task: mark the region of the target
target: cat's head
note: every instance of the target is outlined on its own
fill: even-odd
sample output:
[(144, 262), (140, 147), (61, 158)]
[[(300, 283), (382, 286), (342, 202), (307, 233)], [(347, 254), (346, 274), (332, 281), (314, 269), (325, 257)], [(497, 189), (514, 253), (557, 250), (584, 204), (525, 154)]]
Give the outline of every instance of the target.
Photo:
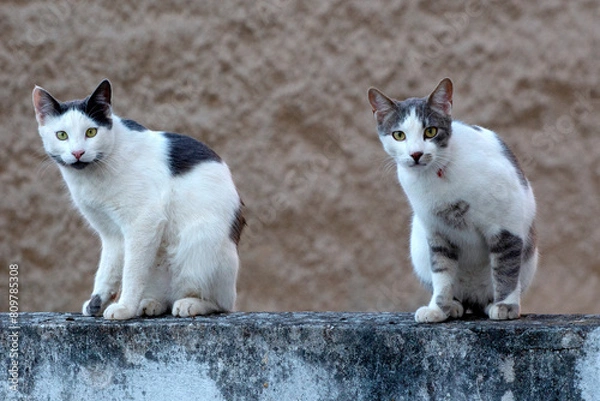
[(82, 100), (59, 102), (48, 92), (40, 87), (36, 86), (33, 91), (32, 98), (38, 124), (38, 130), (41, 137), (47, 154), (55, 160), (58, 164), (69, 168), (80, 169), (93, 165), (107, 155), (112, 149), (114, 142), (114, 137), (112, 132), (111, 85), (108, 80), (103, 80), (90, 96)]
[(391, 99), (375, 88), (369, 89), (368, 96), (377, 124), (377, 129), (384, 148), (389, 155), (393, 157), (398, 165), (414, 171), (429, 171), (433, 166), (437, 170), (446, 165), (445, 153), (451, 136), (452, 83), (450, 79), (446, 78), (441, 81), (433, 92), (427, 98), (411, 98), (401, 101)]

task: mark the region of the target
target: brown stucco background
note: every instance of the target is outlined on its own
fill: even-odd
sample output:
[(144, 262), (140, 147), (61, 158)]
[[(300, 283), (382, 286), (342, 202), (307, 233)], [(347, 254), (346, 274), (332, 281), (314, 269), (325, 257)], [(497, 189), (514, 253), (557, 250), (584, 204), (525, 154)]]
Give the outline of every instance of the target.
[[(524, 299), (524, 313), (600, 313), (600, 28), (600, 4), (596, 1), (361, 1), (179, 1), (107, 2), (58, 0), (54, 1), (3, 1), (0, 7), (0, 120), (3, 140), (0, 149), (0, 253), (0, 294), (8, 294), (8, 264), (19, 264), (19, 307), (21, 311), (78, 311), (90, 292), (101, 245), (71, 204), (57, 167), (43, 155), (30, 98), (34, 83), (43, 86), (61, 100), (86, 97), (104, 77), (113, 81), (115, 112), (154, 129), (185, 133), (206, 142), (227, 161), (246, 204), (249, 225), (240, 245), (239, 311), (325, 310), (378, 311), (411, 311), (429, 300), (412, 273), (408, 255), (409, 207), (377, 137), (365, 91), (372, 85), (395, 97), (426, 96), (442, 77), (449, 76), (455, 83), (454, 117), (495, 130), (514, 148), (538, 198), (538, 225), (542, 257), (535, 283)], [(7, 296), (0, 297), (0, 310), (7, 311)]]

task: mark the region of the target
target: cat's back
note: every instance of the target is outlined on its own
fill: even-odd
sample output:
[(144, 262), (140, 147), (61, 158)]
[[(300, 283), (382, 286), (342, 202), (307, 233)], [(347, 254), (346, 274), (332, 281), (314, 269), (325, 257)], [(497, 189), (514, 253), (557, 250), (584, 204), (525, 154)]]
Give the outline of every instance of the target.
[[(175, 227), (187, 226), (190, 221), (205, 222), (209, 220), (216, 225), (227, 225), (240, 206), (240, 199), (228, 166), (218, 154), (207, 145), (191, 136), (170, 132), (150, 130), (132, 120), (121, 120), (124, 131), (122, 136), (133, 138), (132, 142), (138, 146), (150, 148), (147, 154), (128, 174), (139, 181), (144, 179), (148, 188), (145, 192), (156, 193), (160, 198), (158, 203), (166, 207), (165, 212)], [(146, 185), (139, 182), (140, 186)]]
[(452, 136), (451, 140), (457, 144), (460, 149), (467, 149), (471, 151), (471, 154), (486, 156), (497, 155), (499, 150), (498, 136), (495, 132), (480, 126), (468, 124), (458, 120), (454, 120), (452, 123)]
[(197, 201), (212, 207), (222, 206), (226, 208), (237, 208), (240, 201), (228, 166), (217, 153), (204, 143), (189, 136), (170, 132), (161, 132), (160, 134), (164, 140), (164, 161), (169, 169), (173, 200), (183, 207), (187, 207), (191, 198)]
[(128, 204), (150, 196), (163, 200), (158, 203), (187, 202), (192, 203), (202, 201), (207, 203), (225, 197), (236, 199), (237, 195), (229, 169), (217, 153), (205, 144), (189, 136), (168, 132), (151, 130), (133, 120), (123, 119), (113, 115), (114, 122), (115, 146), (111, 152), (106, 152), (107, 167), (99, 170), (99, 174), (78, 177), (77, 173), (71, 174), (77, 182), (74, 186), (74, 195), (78, 198), (88, 198), (92, 195), (94, 203), (107, 203)]
[(161, 135), (166, 139), (166, 161), (173, 176), (178, 176), (183, 175), (202, 163), (213, 162), (223, 164), (222, 159), (210, 148), (205, 144), (189, 136), (164, 131)]
[(171, 177), (184, 177), (198, 167), (214, 164), (224, 165), (223, 161), (217, 153), (204, 143), (190, 136), (171, 132), (150, 130), (136, 121), (128, 119), (119, 119), (123, 129), (124, 149), (130, 146), (140, 149), (144, 149), (148, 154), (144, 161), (148, 163), (148, 169), (153, 165), (164, 165)]
[(515, 188), (528, 189), (529, 184), (520, 165), (516, 156), (501, 137), (493, 131), (479, 126), (466, 124), (460, 121), (453, 121), (452, 126), (453, 133), (452, 137), (457, 155), (455, 162), (464, 176), (471, 176), (473, 180), (485, 185), (502, 183)]

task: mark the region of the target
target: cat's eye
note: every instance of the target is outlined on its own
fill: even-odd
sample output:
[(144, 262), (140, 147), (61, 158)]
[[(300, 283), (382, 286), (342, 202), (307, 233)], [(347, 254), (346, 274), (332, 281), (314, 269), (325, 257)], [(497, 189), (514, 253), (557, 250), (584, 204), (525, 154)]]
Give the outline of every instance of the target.
[(424, 136), (429, 139), (433, 138), (437, 135), (438, 131), (437, 127), (427, 127), (424, 132)]
[(393, 131), (392, 133), (392, 137), (397, 141), (404, 141), (406, 138), (406, 134), (402, 131)]
[(96, 136), (97, 132), (97, 128), (88, 128), (86, 131), (86, 137), (88, 138), (92, 138)]
[(58, 131), (56, 132), (56, 136), (59, 140), (63, 141), (68, 139), (68, 134), (64, 131)]

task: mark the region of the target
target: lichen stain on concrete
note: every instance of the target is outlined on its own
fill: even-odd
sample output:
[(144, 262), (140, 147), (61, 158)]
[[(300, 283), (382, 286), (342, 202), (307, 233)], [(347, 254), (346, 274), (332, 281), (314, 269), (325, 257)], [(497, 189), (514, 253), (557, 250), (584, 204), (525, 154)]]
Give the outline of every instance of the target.
[[(301, 359), (287, 361), (289, 369), (285, 379), (278, 377), (269, 378), (268, 382), (271, 383), (265, 390), (265, 400), (295, 400), (318, 401), (328, 399), (338, 399), (340, 395), (336, 385), (335, 379), (331, 376), (331, 372), (317, 366), (307, 364)], [(274, 372), (276, 376), (280, 372)], [(279, 363), (285, 363), (283, 360)]]
[(581, 335), (577, 333), (572, 331), (568, 331), (562, 338), (561, 340), (561, 344), (562, 348), (566, 349), (573, 348), (580, 348), (583, 344), (585, 340), (584, 339)]
[(598, 328), (589, 333), (583, 347), (584, 356), (578, 359), (576, 367), (579, 381), (578, 386), (581, 392), (583, 400), (588, 401), (600, 401), (600, 393), (599, 389), (600, 383), (600, 328)]
[(508, 383), (513, 383), (515, 379), (515, 373), (514, 368), (515, 362), (513, 357), (511, 356), (507, 356), (507, 357), (503, 359), (500, 363), (499, 369), (503, 376), (504, 380)]
[(503, 396), (502, 395), (501, 401), (515, 401), (514, 395), (513, 394), (511, 390), (507, 390)]
[(82, 367), (78, 375), (80, 380), (85, 383), (89, 386), (94, 389), (104, 389), (110, 386), (112, 382), (114, 377), (114, 373), (113, 369), (105, 365), (95, 365), (87, 367)]

